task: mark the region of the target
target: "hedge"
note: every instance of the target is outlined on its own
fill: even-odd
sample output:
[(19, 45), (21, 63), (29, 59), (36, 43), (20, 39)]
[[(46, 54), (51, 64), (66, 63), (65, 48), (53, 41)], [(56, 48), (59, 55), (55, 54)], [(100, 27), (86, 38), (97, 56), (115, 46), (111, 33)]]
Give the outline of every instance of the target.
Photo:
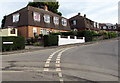
[(25, 49), (25, 41), (24, 37), (19, 37), (21, 36), (17, 37), (9, 36), (11, 37), (0, 37), (2, 38), (2, 42), (13, 42), (13, 44), (2, 44), (2, 51), (7, 51), (18, 50)]
[(43, 37), (44, 41), (44, 45), (45, 47), (48, 46), (58, 46), (58, 36), (52, 35), (44, 35)]

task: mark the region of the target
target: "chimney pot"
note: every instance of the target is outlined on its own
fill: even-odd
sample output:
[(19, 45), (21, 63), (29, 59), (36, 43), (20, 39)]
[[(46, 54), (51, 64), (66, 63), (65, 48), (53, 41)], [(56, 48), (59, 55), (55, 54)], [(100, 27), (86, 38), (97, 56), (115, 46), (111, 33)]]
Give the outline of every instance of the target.
[(78, 13), (79, 17), (81, 14), (82, 13)]
[(46, 11), (48, 11), (48, 8), (46, 4), (44, 7), (45, 12)]
[(84, 14), (85, 19), (86, 18), (86, 14)]

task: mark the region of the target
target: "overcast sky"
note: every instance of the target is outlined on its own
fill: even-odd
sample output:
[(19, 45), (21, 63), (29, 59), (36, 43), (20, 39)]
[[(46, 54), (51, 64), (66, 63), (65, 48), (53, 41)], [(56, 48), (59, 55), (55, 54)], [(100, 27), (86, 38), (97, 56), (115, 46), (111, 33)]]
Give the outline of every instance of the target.
[[(94, 21), (101, 23), (114, 23), (112, 24), (118, 23), (118, 4), (119, 0), (58, 0), (60, 5), (59, 10), (61, 13), (62, 11), (63, 16), (67, 18), (69, 18), (78, 14), (79, 13), (81, 13), (82, 17), (85, 14), (88, 16), (86, 17)], [(9, 14), (26, 6), (29, 1), (33, 1), (31, 0), (0, 0), (0, 24), (1, 26), (1, 21), (4, 15), (8, 15)]]

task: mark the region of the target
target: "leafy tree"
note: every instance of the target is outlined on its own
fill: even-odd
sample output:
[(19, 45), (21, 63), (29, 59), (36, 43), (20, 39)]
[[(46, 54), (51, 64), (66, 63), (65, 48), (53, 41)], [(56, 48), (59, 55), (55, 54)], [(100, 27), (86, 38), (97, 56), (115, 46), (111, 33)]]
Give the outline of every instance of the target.
[(1, 28), (2, 26), (2, 28), (6, 26), (5, 25), (6, 16), (4, 16), (2, 20)]
[(36, 8), (43, 8), (46, 4), (48, 6), (48, 10), (61, 16), (63, 14), (60, 12), (58, 12), (59, 4), (58, 2), (30, 2), (29, 1), (28, 6), (38, 7)]

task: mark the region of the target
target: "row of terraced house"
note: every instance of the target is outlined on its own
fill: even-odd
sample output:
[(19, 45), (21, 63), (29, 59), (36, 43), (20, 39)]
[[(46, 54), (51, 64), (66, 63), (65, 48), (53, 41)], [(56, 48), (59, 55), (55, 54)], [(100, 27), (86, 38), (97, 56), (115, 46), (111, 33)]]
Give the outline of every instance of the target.
[(15, 28), (16, 30), (17, 28), (17, 34), (20, 36), (22, 36), (26, 38), (35, 37), (33, 36), (41, 34), (45, 35), (48, 34), (52, 32), (66, 32), (74, 30), (74, 31), (89, 30), (98, 31), (102, 30), (111, 31), (118, 31), (120, 27), (118, 24), (113, 24), (115, 25), (108, 23), (98, 23), (91, 20), (86, 17), (86, 14), (83, 16), (82, 17), (80, 13), (77, 13), (79, 14), (68, 19), (64, 17), (58, 15), (49, 11), (47, 7), (48, 6), (44, 6), (43, 10), (42, 8), (37, 8), (29, 6), (26, 7), (21, 9), (17, 11), (6, 16), (5, 22), (5, 26), (4, 29), (8, 28), (12, 28), (11, 30), (13, 34)]

